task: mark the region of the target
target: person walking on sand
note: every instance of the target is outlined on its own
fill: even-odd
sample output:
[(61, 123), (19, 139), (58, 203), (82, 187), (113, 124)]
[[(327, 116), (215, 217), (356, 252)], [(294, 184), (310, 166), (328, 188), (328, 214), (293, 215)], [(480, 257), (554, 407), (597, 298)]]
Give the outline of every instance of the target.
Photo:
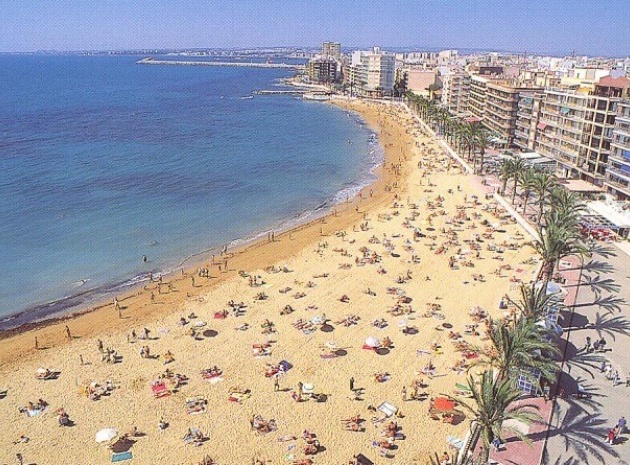
[(279, 376), (275, 375), (277, 376), (274, 376), (274, 391), (277, 392), (280, 390), (279, 381)]
[(38, 350), (39, 348), (38, 339), (39, 338), (35, 337), (35, 349)]
[(406, 388), (404, 385), (402, 388), (402, 400), (403, 402), (407, 400), (407, 393)]
[(65, 329), (65, 333), (68, 341), (69, 339), (69, 342), (72, 338), (70, 329), (66, 324)]
[(351, 377), (349, 383), (349, 385), (351, 392), (354, 392), (354, 381), (355, 383), (354, 377)]

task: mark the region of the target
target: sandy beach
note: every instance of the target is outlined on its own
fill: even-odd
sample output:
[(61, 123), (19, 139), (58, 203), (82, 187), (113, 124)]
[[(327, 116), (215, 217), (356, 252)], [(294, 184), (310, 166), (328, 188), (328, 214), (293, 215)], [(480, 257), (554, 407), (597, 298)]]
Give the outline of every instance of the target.
[[(428, 414), (432, 398), (455, 393), (457, 383), (465, 383), (465, 369), (484, 355), (484, 315), (502, 316), (498, 303), (505, 294), (515, 295), (520, 280), (528, 283), (537, 264), (520, 228), (478, 190), (477, 180), (462, 171), (402, 108), (356, 101), (336, 103), (358, 113), (377, 131), (386, 156), (377, 182), (326, 217), (228, 253), (204, 264), (211, 278), (188, 269), (119, 298), (119, 310), (111, 302), (83, 315), (0, 340), (0, 390), (8, 390), (0, 404), (3, 432), (0, 436), (0, 463), (14, 463), (19, 453), (27, 464), (55, 464), (110, 463), (113, 451), (95, 441), (97, 431), (112, 427), (119, 435), (110, 442), (116, 451), (130, 450), (133, 464), (194, 464), (207, 455), (221, 465), (250, 464), (254, 458), (269, 464), (289, 464), (309, 457), (317, 464), (345, 464), (360, 452), (375, 463), (424, 464), (429, 453), (448, 451), (446, 437), (464, 438), (470, 420), (461, 417), (452, 423)], [(57, 420), (62, 407), (74, 425), (60, 427)], [(389, 417), (378, 408), (385, 401), (399, 410)], [(39, 379), (38, 368), (49, 369), (53, 379)], [(204, 440), (186, 434), (197, 427)], [(137, 428), (139, 434), (120, 439)], [(48, 406), (36, 405), (41, 398)]]

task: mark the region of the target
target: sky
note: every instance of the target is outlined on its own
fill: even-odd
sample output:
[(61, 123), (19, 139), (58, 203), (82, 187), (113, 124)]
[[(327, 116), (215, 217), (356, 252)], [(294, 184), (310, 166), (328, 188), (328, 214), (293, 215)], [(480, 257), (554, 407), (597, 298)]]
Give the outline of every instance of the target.
[(161, 48), (233, 48), (279, 46), (316, 46), (327, 40), (337, 41), (348, 47), (428, 47), (485, 49), (556, 54), (568, 54), (574, 50), (578, 54), (617, 56), (630, 56), (630, 0), (303, 0), (0, 0), (0, 52), (144, 49)]

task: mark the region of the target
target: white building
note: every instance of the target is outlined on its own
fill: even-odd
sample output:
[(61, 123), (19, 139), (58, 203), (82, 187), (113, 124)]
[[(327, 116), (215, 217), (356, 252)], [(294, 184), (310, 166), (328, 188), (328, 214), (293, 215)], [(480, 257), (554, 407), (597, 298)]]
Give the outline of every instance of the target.
[(386, 52), (381, 52), (379, 48), (375, 47), (372, 51), (357, 51), (353, 52), (350, 67), (349, 65), (347, 80), (357, 89), (361, 89), (367, 92), (381, 91), (385, 93), (391, 93), (394, 85), (395, 71), (395, 56)]

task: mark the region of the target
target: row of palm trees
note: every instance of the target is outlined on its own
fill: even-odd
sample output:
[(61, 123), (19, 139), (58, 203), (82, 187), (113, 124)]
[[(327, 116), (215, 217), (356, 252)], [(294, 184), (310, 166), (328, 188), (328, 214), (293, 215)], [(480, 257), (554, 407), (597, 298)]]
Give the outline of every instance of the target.
[[(540, 238), (531, 243), (542, 259), (540, 282), (522, 286), (519, 298), (510, 303), (517, 309), (510, 317), (498, 320), (490, 319), (488, 323), (488, 335), (492, 345), (489, 357), (482, 362), (486, 367), (478, 379), (469, 374), (467, 382), (472, 396), (472, 403), (460, 400), (462, 407), (470, 413), (480, 429), (480, 433), (484, 446), (484, 452), (480, 458), (483, 464), (487, 462), (493, 440), (501, 437), (505, 420), (516, 420), (528, 424), (541, 419), (534, 406), (517, 402), (522, 395), (516, 384), (517, 375), (532, 377), (531, 381), (536, 384), (539, 376), (551, 384), (555, 380), (558, 369), (557, 363), (560, 353), (557, 337), (545, 323), (546, 315), (550, 308), (558, 308), (563, 305), (557, 298), (547, 293), (547, 284), (557, 270), (558, 262), (570, 256), (577, 256), (583, 259), (594, 252), (584, 241), (580, 229), (580, 215), (586, 208), (577, 195), (559, 186), (554, 177), (542, 172), (534, 173), (526, 168), (517, 175), (517, 184), (526, 190), (524, 179), (536, 178), (528, 187), (537, 195), (538, 212), (536, 226)], [(528, 443), (528, 438), (515, 428), (512, 433)]]
[[(609, 248), (585, 242), (581, 230), (581, 217), (586, 208), (578, 195), (563, 188), (553, 174), (530, 167), (521, 157), (506, 157), (500, 165), (501, 192), (504, 196), (508, 183), (512, 189), (512, 205), (520, 190), (524, 217), (528, 212), (528, 206), (535, 206), (535, 214), (530, 215), (539, 237), (531, 243), (542, 260), (538, 284), (522, 285), (519, 298), (510, 303), (517, 309), (511, 317), (488, 321), (487, 332), (492, 345), (489, 356), (481, 362), (484, 366), (480, 377), (468, 375), (467, 382), (472, 398), (470, 402), (460, 399), (460, 404), (473, 418), (479, 429), (484, 446), (481, 463), (487, 463), (491, 445), (495, 438), (501, 439), (506, 420), (516, 420), (529, 424), (540, 419), (535, 407), (518, 401), (523, 394), (515, 383), (519, 376), (531, 377), (532, 383), (538, 383), (540, 377), (552, 385), (556, 378), (560, 351), (556, 333), (546, 324), (547, 312), (552, 308), (559, 309), (563, 304), (555, 297), (547, 294), (549, 282), (557, 272), (558, 264), (567, 257), (578, 257), (583, 267), (584, 259), (596, 253), (605, 256), (614, 255)], [(459, 121), (446, 110), (439, 108), (430, 100), (410, 94), (407, 100), (411, 109), (438, 132), (461, 154), (471, 161), (479, 174), (483, 174), (485, 151), (489, 144), (489, 133), (478, 124)], [(524, 441), (529, 442), (516, 428), (513, 433)]]
[[(531, 243), (542, 260), (540, 282), (521, 286), (520, 297), (510, 303), (517, 309), (509, 318), (488, 320), (487, 331), (491, 346), (490, 355), (481, 362), (484, 366), (480, 376), (468, 375), (467, 382), (471, 395), (471, 402), (459, 399), (461, 405), (473, 418), (479, 428), (484, 447), (481, 457), (482, 463), (487, 463), (492, 442), (497, 438), (501, 439), (506, 420), (517, 420), (527, 424), (540, 419), (535, 407), (518, 401), (523, 395), (515, 383), (519, 376), (531, 376), (532, 383), (536, 383), (542, 378), (553, 384), (558, 370), (557, 360), (560, 354), (557, 336), (545, 323), (549, 309), (563, 304), (547, 293), (547, 286), (561, 260), (570, 256), (579, 256), (582, 260), (592, 252), (583, 240), (580, 225), (580, 217), (586, 208), (577, 195), (564, 189), (552, 174), (528, 166), (522, 158), (508, 157), (500, 165), (501, 192), (503, 196), (509, 183), (512, 189), (512, 204), (520, 188), (523, 201), (523, 214), (527, 215), (528, 206), (535, 205), (537, 212), (532, 216), (539, 238)], [(447, 110), (439, 108), (425, 98), (412, 95), (408, 98), (409, 105), (425, 121), (434, 127), (460, 153), (473, 162), (479, 174), (483, 174), (485, 150), (489, 144), (489, 133), (474, 123), (458, 122)], [(517, 428), (512, 432), (522, 440), (529, 441)]]
[(445, 108), (438, 107), (434, 101), (410, 92), (407, 96), (407, 101), (410, 108), (417, 113), (422, 120), (426, 122), (440, 134), (444, 136), (448, 143), (456, 148), (456, 151), (465, 156), (467, 161), (472, 162), (476, 172), (483, 174), (486, 150), (491, 144), (491, 133), (484, 128), (480, 123), (462, 120), (454, 116)]

